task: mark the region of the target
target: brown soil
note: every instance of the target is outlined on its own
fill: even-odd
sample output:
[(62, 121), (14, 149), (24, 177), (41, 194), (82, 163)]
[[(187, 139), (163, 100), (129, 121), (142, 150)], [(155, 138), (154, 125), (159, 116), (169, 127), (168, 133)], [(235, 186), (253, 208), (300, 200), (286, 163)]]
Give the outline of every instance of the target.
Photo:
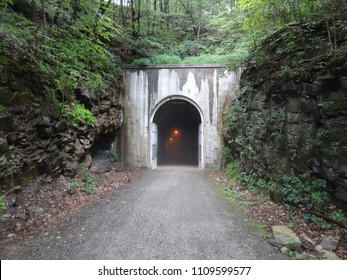
[[(298, 235), (304, 233), (318, 244), (323, 236), (330, 236), (338, 240), (339, 240), (338, 247), (335, 253), (340, 259), (347, 259), (347, 230), (335, 224), (330, 224), (330, 229), (322, 229), (318, 224), (305, 220), (303, 211), (299, 209), (295, 212), (286, 204), (277, 204), (270, 200), (269, 195), (264, 192), (253, 192), (243, 188), (230, 184), (228, 179), (223, 172), (218, 172), (216, 173), (210, 173), (210, 177), (220, 185), (224, 186), (238, 192), (240, 197), (239, 200), (239, 204), (244, 206), (245, 211), (256, 221), (258, 221), (266, 226), (268, 232), (271, 232), (271, 226), (285, 225), (289, 227)], [(298, 253), (304, 254), (313, 259), (318, 258), (317, 252), (302, 248)], [(271, 243), (272, 235), (268, 233), (268, 237)]]
[[(1, 212), (2, 220), (0, 223), (0, 245), (8, 242), (27, 238), (34, 235), (43, 234), (58, 230), (69, 224), (74, 216), (82, 211), (88, 205), (105, 200), (135, 179), (139, 174), (141, 170), (110, 168), (107, 171), (94, 168), (93, 172), (84, 169), (79, 171), (75, 178), (60, 177), (55, 181), (49, 183), (50, 179), (39, 178), (26, 186), (19, 189), (15, 189), (6, 196), (8, 207), (5, 212)], [(92, 194), (87, 194), (85, 186), (96, 186)]]
[[(113, 168), (106, 171), (93, 168), (93, 172), (84, 170), (80, 171), (75, 178), (59, 177), (56, 181), (50, 182), (46, 179), (40, 178), (23, 187), (8, 194), (6, 198), (10, 205), (2, 215), (3, 219), (0, 223), (0, 244), (28, 238), (40, 234), (44, 234), (60, 230), (63, 226), (67, 226), (75, 216), (83, 211), (87, 206), (107, 199), (136, 178), (142, 172), (137, 169), (121, 169)], [(270, 227), (276, 225), (288, 225), (298, 234), (305, 233), (318, 243), (323, 236), (331, 236), (339, 240), (338, 248), (336, 254), (342, 259), (347, 259), (347, 243), (346, 230), (336, 225), (331, 225), (330, 229), (323, 230), (316, 224), (305, 220), (300, 210), (296, 213), (292, 213), (289, 206), (284, 204), (277, 204), (271, 201), (265, 193), (259, 192), (253, 192), (230, 185), (224, 173), (210, 173), (210, 175), (217, 183), (238, 191), (240, 195), (240, 204), (246, 205), (246, 212), (254, 219), (265, 225), (270, 233)], [(93, 177), (91, 181), (97, 184), (93, 194), (87, 194), (85, 189), (86, 181)], [(313, 258), (316, 258), (315, 252), (302, 249), (299, 253), (304, 253)], [(35, 211), (30, 211), (31, 206), (42, 209), (42, 213)], [(70, 186), (76, 186), (76, 182), (78, 186), (73, 192)]]

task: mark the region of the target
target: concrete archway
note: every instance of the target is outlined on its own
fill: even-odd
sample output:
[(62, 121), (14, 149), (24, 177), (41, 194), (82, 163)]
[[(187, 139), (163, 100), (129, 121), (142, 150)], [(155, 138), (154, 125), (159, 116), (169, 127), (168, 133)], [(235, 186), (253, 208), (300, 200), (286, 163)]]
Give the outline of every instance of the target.
[(189, 98), (180, 96), (169, 96), (157, 104), (153, 111), (151, 120), (152, 124), (151, 150), (152, 168), (158, 165), (190, 165), (203, 167), (202, 158), (202, 125), (203, 119), (201, 110), (197, 104)]
[[(196, 126), (199, 122), (198, 135), (198, 165), (202, 170), (207, 166), (219, 167), (221, 162), (220, 158), (222, 146), (221, 134), (223, 109), (234, 98), (238, 96), (238, 83), (241, 71), (229, 72), (221, 65), (153, 65), (145, 67), (129, 66), (124, 67), (124, 124), (121, 139), (121, 158), (123, 163), (128, 166), (153, 168), (157, 166), (159, 154), (159, 163), (175, 163), (172, 157), (165, 157), (161, 150), (169, 134), (169, 128), (165, 134), (165, 126), (172, 122), (171, 129), (174, 129), (173, 119), (179, 119), (184, 110), (189, 116), (186, 122), (181, 120), (175, 124), (184, 127), (184, 134), (187, 128), (189, 135), (196, 135)], [(196, 163), (196, 136), (195, 136), (194, 145), (184, 150), (193, 149), (195, 154), (187, 162)], [(182, 108), (175, 110), (174, 103), (181, 102)], [(184, 158), (178, 158), (175, 162), (184, 162)], [(158, 131), (158, 124), (161, 129)], [(170, 117), (171, 113), (175, 116)]]

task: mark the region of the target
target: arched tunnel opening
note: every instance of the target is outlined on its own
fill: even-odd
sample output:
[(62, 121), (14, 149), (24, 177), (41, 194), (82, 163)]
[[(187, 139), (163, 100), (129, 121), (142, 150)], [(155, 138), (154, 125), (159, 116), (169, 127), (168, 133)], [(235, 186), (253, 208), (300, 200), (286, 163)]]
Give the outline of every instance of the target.
[(158, 138), (157, 161), (157, 165), (192, 165), (197, 166), (199, 163), (199, 124), (202, 123), (200, 114), (196, 107), (187, 101), (178, 99), (174, 99), (163, 104), (157, 111), (154, 117), (153, 121), (158, 127)]

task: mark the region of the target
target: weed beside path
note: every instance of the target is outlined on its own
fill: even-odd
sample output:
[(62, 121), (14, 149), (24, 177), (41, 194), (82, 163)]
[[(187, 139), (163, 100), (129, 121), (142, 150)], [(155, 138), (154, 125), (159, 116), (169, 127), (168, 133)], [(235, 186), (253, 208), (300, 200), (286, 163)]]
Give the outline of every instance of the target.
[[(246, 212), (254, 221), (251, 222), (260, 234), (271, 241), (272, 237), (271, 230), (272, 226), (284, 225), (289, 227), (297, 234), (304, 233), (318, 242), (325, 236), (332, 236), (339, 240), (339, 245), (336, 251), (336, 255), (342, 259), (347, 259), (347, 241), (346, 230), (334, 224), (329, 224), (325, 222), (324, 224), (311, 222), (304, 219), (304, 214), (298, 209), (295, 210), (288, 205), (284, 204), (275, 204), (270, 198), (269, 194), (264, 191), (251, 191), (245, 188), (239, 187), (236, 182), (231, 179), (223, 172), (212, 171), (208, 173), (211, 179), (218, 184), (218, 187), (223, 197), (230, 201), (232, 205), (240, 211)], [(319, 257), (302, 248), (290, 257), (294, 258), (303, 256), (314, 259)]]
[(140, 171), (132, 169), (118, 169), (114, 168), (106, 171), (95, 169), (91, 171), (81, 168), (78, 173), (74, 178), (70, 178), (62, 176), (55, 181), (49, 182), (43, 178), (37, 179), (21, 189), (14, 190), (6, 198), (8, 206), (5, 212), (1, 213), (3, 221), (0, 222), (0, 244), (4, 244), (13, 241), (24, 239), (28, 237), (60, 230), (64, 225), (66, 226), (72, 223), (75, 216), (83, 210), (88, 205), (105, 201), (122, 187), (132, 181), (139, 175)]

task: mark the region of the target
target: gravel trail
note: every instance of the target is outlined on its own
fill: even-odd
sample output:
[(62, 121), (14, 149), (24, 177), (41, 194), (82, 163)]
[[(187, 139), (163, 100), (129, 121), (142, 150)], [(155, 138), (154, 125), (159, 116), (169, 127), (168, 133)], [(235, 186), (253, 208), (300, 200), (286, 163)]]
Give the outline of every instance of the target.
[(108, 199), (88, 207), (84, 212), (74, 219), (74, 223), (58, 232), (28, 240), (15, 244), (9, 244), (0, 250), (0, 259), (287, 259), (286, 256), (274, 249), (267, 241), (263, 240), (249, 224), (245, 216), (233, 210), (228, 202), (222, 199), (201, 170), (191, 167), (170, 166), (144, 171), (142, 175), (127, 187)]

